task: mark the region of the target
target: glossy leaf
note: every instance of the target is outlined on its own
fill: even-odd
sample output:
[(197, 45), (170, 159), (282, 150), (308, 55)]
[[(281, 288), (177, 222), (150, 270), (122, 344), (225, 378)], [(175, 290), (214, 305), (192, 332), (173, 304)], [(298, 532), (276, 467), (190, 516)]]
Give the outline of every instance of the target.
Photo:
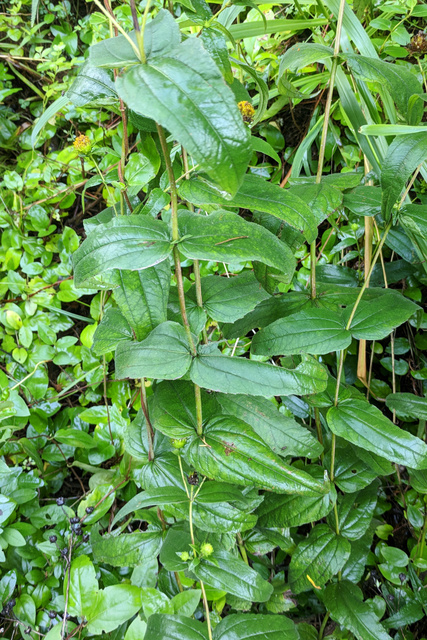
[(351, 399), (340, 403), (337, 407), (332, 407), (327, 414), (328, 425), (333, 433), (366, 450), (374, 453), (393, 462), (417, 469), (427, 469), (427, 446), (423, 441), (393, 424), (379, 409), (362, 400)]
[(285, 355), (307, 353), (315, 355), (319, 355), (347, 348), (351, 342), (351, 332), (345, 329), (345, 324), (341, 314), (330, 310), (318, 308), (312, 308), (280, 319), (267, 326), (255, 335), (252, 341), (251, 352), (257, 355)]
[[(388, 336), (393, 329), (407, 321), (419, 308), (413, 301), (396, 292), (389, 292), (379, 298), (366, 301), (362, 300), (358, 306), (350, 327), (350, 331), (354, 338), (359, 340), (363, 339), (370, 340), (380, 340)], [(344, 314), (345, 321), (349, 318), (352, 308), (348, 307)]]
[(310, 458), (314, 458), (320, 455), (322, 451), (322, 447), (316, 438), (306, 429), (290, 418), (281, 413), (273, 403), (265, 398), (240, 395), (218, 394), (217, 398), (224, 414), (232, 415), (249, 424), (271, 449), (276, 454), (282, 456), (300, 456)]
[(261, 640), (297, 640), (300, 636), (296, 628), (294, 622), (284, 616), (275, 615), (249, 614), (231, 614), (224, 618), (215, 628), (213, 634), (213, 640)]
[(131, 513), (147, 507), (156, 506), (162, 506), (175, 503), (188, 502), (188, 497), (184, 490), (171, 486), (173, 487), (162, 487), (139, 493), (129, 500), (126, 505), (117, 512), (113, 521), (113, 525), (119, 520)]
[(244, 179), (242, 184), (232, 200), (228, 201), (216, 192), (207, 182), (197, 178), (181, 182), (180, 193), (185, 199), (199, 206), (206, 204), (231, 205), (241, 208), (266, 212), (285, 221), (296, 229), (303, 230), (307, 240), (312, 242), (317, 232), (317, 226), (316, 221), (309, 207), (299, 196), (292, 194), (289, 190), (285, 190), (255, 175), (247, 174)]
[(290, 370), (243, 358), (222, 355), (209, 344), (209, 348), (199, 347), (199, 354), (192, 362), (190, 370), (190, 377), (195, 383), (204, 388), (231, 394), (251, 394), (257, 396), (271, 397), (275, 395), (288, 395), (295, 394), (302, 395), (320, 392), (326, 388), (327, 376), (326, 370), (314, 360), (303, 362), (294, 369)]
[(114, 217), (109, 223), (98, 225), (73, 255), (74, 261), (74, 286), (82, 286), (89, 279), (111, 269), (124, 269), (133, 270), (144, 269), (163, 261), (171, 252), (171, 245), (169, 232), (165, 223), (147, 216), (137, 215)]
[(185, 331), (181, 325), (173, 322), (164, 322), (153, 330), (146, 339), (141, 342), (121, 342), (116, 349), (116, 378), (131, 378), (136, 379), (144, 377), (162, 379), (174, 379), (182, 377), (188, 370), (192, 360)]
[(162, 537), (160, 531), (147, 531), (143, 532), (137, 531), (130, 533), (122, 534), (118, 536), (106, 533), (101, 536), (93, 528), (91, 536), (91, 545), (95, 562), (105, 563), (114, 567), (136, 567), (143, 563), (148, 559), (158, 554), (162, 543)]
[(201, 39), (205, 48), (213, 59), (220, 70), (225, 80), (230, 84), (233, 82), (233, 76), (227, 46), (227, 42), (225, 37), (221, 30), (215, 27), (215, 26), (204, 27), (201, 33)]
[(96, 329), (93, 338), (93, 350), (96, 355), (102, 355), (115, 350), (120, 341), (128, 341), (133, 339), (133, 333), (126, 319), (118, 309), (113, 308), (109, 308), (105, 313), (99, 325)]
[(135, 333), (136, 340), (143, 340), (157, 326), (167, 320), (167, 303), (169, 294), (170, 278), (170, 267), (168, 259), (152, 267), (137, 271), (116, 270), (111, 281), (119, 285), (114, 291), (114, 297), (122, 313)]
[(250, 135), (244, 124), (231, 91), (225, 84), (219, 70), (197, 38), (190, 38), (174, 49), (173, 55), (168, 53), (149, 62), (132, 67), (116, 80), (117, 91), (126, 104), (137, 113), (151, 118), (170, 131), (177, 140), (184, 145), (203, 171), (207, 173), (227, 195), (234, 195), (242, 180), (251, 154)]
[(399, 417), (406, 418), (410, 417), (419, 419), (420, 420), (427, 420), (427, 399), (410, 393), (394, 393), (387, 396), (386, 400), (386, 404), (389, 409), (396, 412)]
[(111, 73), (103, 69), (98, 69), (87, 62), (79, 68), (79, 72), (74, 82), (68, 90), (65, 95), (75, 106), (80, 107), (95, 101), (104, 101), (111, 102), (118, 99)]
[[(331, 491), (323, 496), (280, 495), (272, 494), (266, 494), (264, 500), (257, 509), (256, 513), (258, 516), (258, 525), (262, 527), (292, 527), (314, 522), (323, 518), (332, 510), (336, 499), (336, 491), (332, 485)], [(313, 475), (316, 477), (321, 475), (313, 470)]]
[(287, 71), (295, 72), (302, 68), (310, 65), (316, 62), (327, 59), (332, 57), (334, 53), (333, 48), (323, 45), (315, 43), (298, 43), (288, 49), (281, 59), (279, 69), (279, 76), (280, 76)]
[(383, 194), (382, 207), (382, 214), (388, 220), (394, 208), (394, 206), (412, 173), (416, 168), (420, 164), (427, 158), (427, 132), (405, 136), (396, 136), (388, 149), (382, 165), (381, 174), (381, 185)]
[(90, 607), (86, 610), (85, 615), (87, 622), (87, 629), (89, 633), (96, 635), (111, 632), (132, 617), (141, 607), (141, 591), (138, 587), (125, 583), (109, 586), (98, 592)]
[(208, 640), (207, 626), (200, 622), (184, 616), (161, 614), (155, 613), (149, 617), (145, 634), (144, 640), (176, 640)]
[(343, 580), (340, 582), (331, 584), (327, 586), (324, 596), (324, 603), (330, 612), (332, 619), (339, 623), (342, 627), (352, 632), (355, 636), (364, 640), (391, 640), (391, 638), (386, 632), (368, 605), (363, 602), (362, 592), (358, 587), (347, 580)]
[(71, 615), (82, 617), (86, 615), (86, 612), (96, 597), (98, 590), (98, 582), (96, 578), (96, 572), (93, 564), (87, 555), (83, 555), (73, 560), (70, 570), (70, 581), (68, 601), (68, 607)]
[(306, 539), (299, 543), (296, 550), (292, 556), (289, 571), (289, 582), (292, 592), (296, 594), (313, 589), (313, 582), (317, 587), (321, 587), (339, 572), (349, 558), (351, 548), (350, 543), (341, 536), (336, 534), (328, 525), (320, 524), (313, 528)]
[(242, 274), (231, 278), (226, 278), (214, 276), (207, 276), (202, 279), (202, 294), (203, 306), (210, 318), (219, 322), (233, 322), (250, 311), (261, 302), (269, 297), (251, 272), (243, 272)]
[(279, 493), (292, 493), (316, 496), (326, 493), (329, 489), (328, 485), (317, 480), (307, 473), (285, 463), (269, 449), (256, 432), (247, 424), (233, 416), (222, 416), (214, 419), (205, 427), (203, 435), (204, 442), (209, 446), (201, 446), (200, 438), (195, 436), (190, 440), (185, 450), (186, 460), (207, 477), (244, 486), (254, 486), (271, 489)]
[[(203, 260), (216, 260), (224, 262), (232, 262), (257, 260), (280, 270), (288, 282), (292, 278), (295, 267), (295, 259), (289, 247), (268, 231), (259, 225), (249, 222), (230, 212), (220, 211), (208, 216), (202, 216), (182, 210), (179, 215), (180, 230), (182, 239), (179, 244), (180, 251), (188, 258)], [(268, 251), (264, 250), (268, 245)]]
[[(360, 491), (341, 496), (338, 505), (338, 518), (340, 534), (349, 540), (357, 540), (364, 536), (368, 529), (372, 519), (377, 502), (378, 485), (378, 481)], [(328, 522), (331, 527), (335, 527), (335, 519), (329, 516)]]
[(214, 562), (209, 559), (201, 559), (200, 563), (194, 569), (195, 575), (206, 584), (214, 588), (219, 589), (243, 599), (254, 602), (263, 602), (267, 601), (273, 592), (273, 586), (265, 580), (261, 578), (260, 574), (250, 567), (241, 559), (226, 551), (217, 551), (212, 558)]

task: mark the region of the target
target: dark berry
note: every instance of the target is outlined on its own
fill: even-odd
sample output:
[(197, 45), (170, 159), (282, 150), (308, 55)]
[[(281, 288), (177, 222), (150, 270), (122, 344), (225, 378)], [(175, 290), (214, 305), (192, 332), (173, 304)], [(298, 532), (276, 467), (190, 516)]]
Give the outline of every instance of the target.
[(86, 542), (84, 543), (88, 542), (90, 537), (89, 534), (84, 534), (83, 537), (83, 542)]
[(54, 619), (57, 615), (58, 614), (54, 611), (52, 610), (48, 612), (48, 614), (49, 618)]
[(67, 548), (63, 548), (61, 551), (61, 555), (65, 557), (65, 555), (66, 557), (68, 553), (68, 549)]
[(65, 619), (67, 620), (71, 617), (69, 613), (67, 613), (69, 612), (65, 613)]
[(93, 505), (88, 507), (87, 506), (85, 510), (87, 514), (89, 514), (93, 513), (94, 509)]
[(80, 528), (82, 527), (76, 527), (74, 530), (75, 534), (78, 536), (82, 535), (83, 533), (82, 529)]
[(57, 537), (56, 535), (52, 535), (49, 537), (49, 541), (52, 543), (55, 543), (57, 541)]
[(76, 524), (80, 522), (80, 521), (79, 517), (73, 517), (70, 519), (70, 523), (72, 524)]
[(56, 504), (59, 506), (63, 506), (65, 502), (65, 499), (62, 497), (60, 497), (56, 499)]
[(16, 602), (17, 601), (13, 598), (8, 602), (8, 606), (11, 608), (13, 608), (15, 606)]
[(405, 582), (406, 578), (406, 574), (402, 572), (403, 573), (399, 573), (399, 578), (402, 583)]

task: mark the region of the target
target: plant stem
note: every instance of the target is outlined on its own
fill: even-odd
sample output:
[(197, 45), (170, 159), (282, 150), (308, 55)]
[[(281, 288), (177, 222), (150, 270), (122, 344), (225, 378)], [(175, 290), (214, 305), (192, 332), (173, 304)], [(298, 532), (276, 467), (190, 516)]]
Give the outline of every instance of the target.
[(154, 431), (150, 421), (146, 399), (145, 378), (141, 378), (141, 388), (140, 395), (141, 407), (145, 418), (149, 451), (148, 457), (149, 461), (153, 460), (154, 458), (153, 439), (154, 441)]
[(323, 636), (328, 620), (330, 615), (327, 611), (322, 622), (320, 629), (319, 628), (318, 640), (323, 640)]

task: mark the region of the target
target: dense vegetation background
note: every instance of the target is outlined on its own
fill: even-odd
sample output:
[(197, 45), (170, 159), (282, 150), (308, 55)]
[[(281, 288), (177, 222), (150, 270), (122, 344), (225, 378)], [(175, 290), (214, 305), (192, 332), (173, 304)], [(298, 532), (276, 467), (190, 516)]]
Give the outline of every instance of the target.
[(0, 636), (11, 639), (220, 640), (421, 639), (427, 637), (427, 444), (426, 356), (427, 214), (427, 7), (422, 1), (322, 0), (230, 0), (221, 5), (203, 0), (108, 2), (14, 0), (0, 3), (0, 228), (0, 384)]

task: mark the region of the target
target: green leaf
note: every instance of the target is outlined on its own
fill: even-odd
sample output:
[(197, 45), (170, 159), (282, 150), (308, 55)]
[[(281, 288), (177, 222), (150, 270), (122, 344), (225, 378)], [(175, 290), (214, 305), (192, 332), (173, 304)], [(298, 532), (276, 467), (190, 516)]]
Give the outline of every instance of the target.
[[(336, 500), (336, 491), (332, 484), (330, 493), (320, 496), (280, 495), (269, 493), (266, 494), (263, 501), (256, 511), (258, 518), (258, 526), (265, 527), (292, 527), (314, 522), (323, 518), (332, 510)], [(314, 477), (321, 478), (321, 469), (317, 472), (313, 471)]]
[(210, 318), (219, 322), (233, 322), (248, 313), (269, 296), (256, 280), (253, 273), (246, 271), (239, 275), (230, 278), (226, 278), (215, 276), (205, 276), (201, 281), (203, 306)]
[[(175, 21), (169, 11), (161, 9), (154, 19), (147, 23), (144, 30), (144, 51), (148, 61), (160, 56), (171, 53), (180, 43), (180, 32)], [(118, 68), (141, 62), (136, 54), (135, 50), (123, 34), (116, 37), (104, 40), (89, 47), (89, 58), (90, 64), (96, 67)], [(129, 36), (137, 47), (137, 41), (134, 30)]]
[[(373, 82), (381, 89), (385, 89), (389, 92), (397, 107), (400, 113), (405, 117), (408, 113), (409, 101), (412, 95), (422, 93), (422, 86), (417, 77), (410, 70), (403, 66), (390, 63), (378, 59), (352, 54), (346, 54), (347, 62), (353, 73), (363, 80)], [(422, 102), (420, 102), (421, 111), (419, 119), (421, 119), (423, 108)], [(419, 124), (417, 122), (409, 124)]]
[(270, 34), (286, 32), (295, 32), (306, 29), (311, 29), (316, 26), (320, 26), (327, 23), (327, 19), (321, 18), (311, 18), (306, 20), (284, 19), (267, 20), (265, 25), (263, 21), (256, 21), (250, 22), (246, 21), (241, 24), (234, 24), (230, 26), (229, 30), (231, 34), (235, 39), (250, 38)]
[(360, 133), (364, 135), (380, 135), (384, 136), (391, 135), (410, 135), (418, 133), (423, 133), (427, 132), (427, 129), (425, 125), (414, 126), (394, 124), (379, 124), (375, 125), (365, 125), (360, 128)]
[(121, 508), (115, 516), (112, 525), (132, 512), (148, 507), (155, 506), (167, 506), (168, 504), (183, 503), (188, 502), (188, 497), (185, 491), (176, 487), (171, 486), (167, 487), (162, 487), (139, 493), (129, 500), (125, 506)]
[(59, 429), (55, 434), (55, 440), (61, 443), (74, 447), (80, 447), (86, 449), (91, 449), (96, 447), (97, 445), (96, 441), (87, 433), (79, 429), (67, 428), (69, 429)]
[(308, 310), (304, 310), (276, 321), (260, 331), (254, 336), (251, 346), (251, 352), (257, 355), (286, 355), (306, 353), (317, 355), (325, 354), (335, 351), (346, 349), (351, 342), (352, 337), (350, 331), (346, 330), (342, 314), (331, 310), (319, 308), (313, 308)]
[(327, 422), (332, 432), (350, 442), (366, 450), (374, 453), (393, 462), (416, 469), (427, 469), (427, 446), (422, 440), (399, 428), (383, 415), (381, 411), (363, 400), (350, 399), (340, 403), (337, 407), (330, 408), (327, 414)]
[(279, 77), (287, 71), (295, 72), (302, 68), (326, 59), (331, 58), (334, 54), (333, 48), (321, 44), (311, 43), (298, 43), (288, 49), (281, 59), (279, 69)]
[[(259, 225), (248, 222), (234, 213), (219, 211), (208, 216), (202, 216), (186, 211), (180, 211), (179, 220), (181, 240), (178, 246), (181, 252), (187, 257), (193, 259), (232, 262), (257, 260), (280, 270), (288, 283), (292, 278), (296, 264), (292, 251), (274, 235)], [(264, 247), (269, 247), (267, 252)]]
[[(358, 306), (350, 327), (350, 331), (353, 337), (359, 340), (363, 339), (370, 340), (380, 340), (388, 336), (392, 330), (407, 321), (420, 308), (413, 301), (405, 297), (401, 293), (388, 290), (387, 293), (378, 298), (367, 301), (362, 300)], [(344, 313), (344, 320), (348, 319), (353, 307), (348, 307)]]
[(141, 342), (121, 342), (116, 349), (116, 375), (117, 379), (129, 378), (136, 379), (141, 378), (174, 379), (182, 377), (189, 369), (192, 359), (185, 331), (182, 326), (174, 322), (164, 322), (153, 330), (146, 339)]
[(389, 146), (382, 165), (381, 174), (381, 186), (383, 194), (382, 207), (382, 213), (385, 218), (389, 219), (395, 204), (404, 188), (407, 181), (413, 172), (427, 157), (427, 132), (425, 133), (420, 133), (409, 136), (397, 136)]
[[(363, 537), (367, 531), (372, 520), (377, 502), (378, 484), (378, 480), (364, 489), (355, 493), (351, 493), (340, 497), (338, 504), (338, 516), (339, 530), (341, 535), (350, 540), (357, 540)], [(335, 518), (328, 516), (328, 522), (331, 527), (335, 527)]]
[(232, 614), (225, 617), (215, 628), (213, 634), (213, 640), (261, 640), (296, 640), (300, 637), (293, 621), (281, 615), (245, 614)]
[(89, 633), (95, 635), (109, 633), (125, 622), (138, 612), (141, 607), (141, 589), (135, 586), (123, 583), (107, 587), (97, 593), (97, 595), (85, 612), (85, 616), (87, 620), (87, 629)]
[(406, 418), (410, 417), (419, 419), (420, 420), (427, 420), (427, 399), (410, 393), (395, 393), (387, 396), (386, 401), (387, 407), (392, 411), (396, 411), (397, 415), (402, 418)]
[(180, 191), (183, 198), (198, 206), (205, 204), (231, 205), (236, 207), (265, 212), (285, 221), (293, 227), (304, 232), (306, 239), (310, 242), (317, 236), (317, 226), (316, 221), (308, 205), (299, 197), (288, 190), (283, 189), (255, 175), (247, 174), (244, 179), (242, 184), (232, 200), (228, 201), (220, 195), (205, 181), (199, 178), (195, 178), (181, 182)]
[(303, 362), (294, 369), (290, 370), (244, 358), (225, 356), (213, 349), (215, 345), (211, 343), (208, 347), (200, 346), (198, 356), (193, 359), (190, 370), (190, 376), (193, 382), (201, 387), (224, 393), (235, 394), (244, 394), (268, 397), (283, 395), (301, 395), (317, 393), (326, 389), (327, 372), (317, 361), (313, 360)]
[(343, 200), (344, 206), (354, 213), (365, 216), (372, 216), (381, 212), (381, 200), (382, 196), (380, 188), (371, 186), (360, 186), (345, 194)]
[(350, 556), (351, 545), (346, 539), (336, 533), (325, 524), (320, 524), (313, 528), (306, 539), (299, 543), (292, 557), (289, 569), (289, 584), (293, 593), (297, 594), (312, 589), (313, 585), (309, 577), (317, 587), (321, 587), (340, 571)]
[(254, 486), (271, 489), (278, 493), (293, 493), (304, 495), (318, 496), (329, 491), (329, 486), (317, 480), (307, 473), (285, 463), (269, 449), (256, 432), (248, 425), (234, 416), (221, 416), (212, 420), (205, 428), (203, 434), (203, 441), (197, 436), (193, 436), (186, 446), (185, 451), (185, 458), (194, 468), (210, 478), (245, 486)]
[(117, 96), (113, 80), (110, 73), (105, 70), (94, 67), (87, 61), (80, 68), (76, 79), (66, 93), (65, 97), (77, 107), (81, 107), (91, 102), (98, 101), (106, 101), (108, 105), (113, 101), (117, 100)]
[(339, 623), (341, 626), (350, 631), (358, 638), (365, 640), (391, 640), (391, 637), (387, 634), (370, 607), (363, 603), (363, 598), (361, 590), (358, 587), (347, 580), (343, 580), (338, 583), (333, 583), (327, 586), (323, 598), (325, 605), (330, 612), (332, 619)]
[[(231, 57), (230, 61), (232, 66), (240, 70), (244, 70), (249, 75), (251, 79), (256, 85), (258, 93), (257, 97), (258, 101), (258, 106), (252, 123), (252, 127), (257, 124), (262, 120), (268, 105), (269, 95), (268, 85), (255, 68), (235, 58)], [(238, 100), (251, 100), (250, 96), (244, 98), (242, 97)]]
[[(98, 582), (96, 578), (96, 572), (93, 564), (87, 555), (82, 555), (72, 561), (70, 571), (70, 580), (68, 602), (68, 609), (71, 615), (82, 617), (86, 615), (86, 611), (90, 608), (91, 604), (94, 600), (98, 591)], [(66, 581), (64, 581), (64, 598), (66, 594)]]
[(190, 589), (177, 594), (177, 595), (172, 598), (171, 603), (174, 609), (174, 613), (182, 616), (191, 617), (194, 613), (200, 601), (202, 593), (200, 589)]
[(146, 633), (143, 640), (208, 640), (207, 626), (200, 622), (184, 616), (178, 615), (156, 614), (150, 616), (148, 620)]
[(133, 333), (126, 319), (122, 314), (120, 310), (113, 308), (109, 308), (104, 314), (100, 323), (96, 329), (93, 338), (93, 352), (97, 355), (102, 355), (114, 351), (119, 343), (123, 341), (128, 341), (133, 339)]
[(91, 543), (94, 560), (99, 563), (105, 563), (115, 567), (134, 567), (139, 565), (148, 559), (158, 554), (161, 548), (162, 538), (160, 531), (156, 531), (136, 532), (118, 535), (105, 534), (101, 536), (94, 527), (91, 532)]
[(230, 62), (226, 39), (222, 31), (214, 26), (204, 27), (201, 33), (201, 39), (205, 48), (208, 52), (220, 70), (225, 80), (230, 84), (233, 82), (233, 75)]
[(213, 588), (225, 591), (240, 598), (253, 602), (264, 602), (268, 600), (273, 592), (273, 586), (261, 578), (260, 574), (250, 567), (241, 559), (236, 557), (231, 553), (224, 550), (215, 552), (211, 559), (201, 559), (199, 564), (195, 566), (193, 570), (197, 578)]
[(415, 248), (421, 262), (422, 266), (427, 273), (427, 207), (424, 205), (415, 205), (409, 204), (401, 209), (400, 223)]
[[(152, 422), (155, 429), (172, 438), (185, 438), (194, 434), (197, 429), (197, 413), (195, 399), (194, 385), (190, 382), (180, 381), (165, 381), (155, 385), (153, 402), (150, 413)], [(213, 394), (209, 394), (202, 389), (201, 393), (203, 409), (203, 420), (204, 424), (219, 413), (218, 404)]]
[(167, 303), (169, 294), (170, 278), (170, 265), (168, 259), (152, 267), (137, 271), (126, 271), (120, 270), (114, 271), (112, 282), (118, 285), (113, 295), (122, 313), (134, 331), (137, 340), (143, 340), (157, 326), (167, 320)]
[(277, 162), (280, 167), (281, 161), (280, 157), (270, 144), (262, 138), (256, 137), (252, 135), (251, 140), (253, 150), (264, 155), (266, 155), (273, 159)]
[(310, 458), (318, 457), (322, 451), (322, 447), (316, 438), (305, 428), (300, 425), (294, 420), (281, 413), (271, 401), (260, 397), (253, 397), (245, 395), (236, 395), (218, 394), (217, 398), (224, 414), (233, 415), (251, 426), (275, 454), (282, 456), (300, 456)]
[(164, 222), (147, 216), (139, 215), (114, 217), (110, 222), (98, 225), (73, 255), (74, 265), (74, 283), (76, 287), (83, 286), (86, 281), (111, 269), (125, 269), (132, 270), (145, 269), (165, 260), (171, 252), (172, 247), (168, 227)]
[(166, 54), (147, 63), (132, 67), (116, 80), (116, 86), (119, 94), (126, 104), (137, 113), (151, 118), (170, 131), (174, 138), (184, 145), (202, 171), (206, 172), (226, 194), (232, 195), (237, 191), (245, 173), (251, 155), (250, 134), (241, 117), (232, 92), (225, 84), (219, 70), (198, 39), (190, 38), (177, 47), (172, 54)]
[(38, 135), (51, 118), (54, 116), (70, 102), (70, 99), (66, 95), (62, 95), (54, 101), (42, 114), (38, 119), (33, 128), (31, 138), (31, 145), (33, 148), (37, 140)]
[(343, 200), (343, 195), (339, 188), (333, 184), (328, 183), (325, 175), (319, 184), (306, 184), (301, 185), (297, 184), (292, 186), (288, 191), (292, 195), (297, 196), (307, 204), (313, 215), (318, 225), (330, 215), (334, 213), (340, 206)]

